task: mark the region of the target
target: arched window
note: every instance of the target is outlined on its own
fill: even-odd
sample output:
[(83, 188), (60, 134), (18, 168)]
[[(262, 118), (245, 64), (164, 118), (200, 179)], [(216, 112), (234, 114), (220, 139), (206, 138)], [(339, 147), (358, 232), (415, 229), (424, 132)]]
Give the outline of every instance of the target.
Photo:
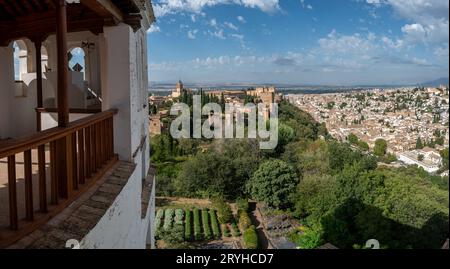
[(41, 47), (41, 61), (42, 71), (45, 72), (47, 71), (48, 67), (48, 52), (45, 46), (43, 44)]
[(83, 49), (79, 47), (74, 47), (76, 48), (71, 49), (68, 55), (69, 59), (69, 67), (71, 71), (79, 72), (83, 73), (83, 77), (85, 77), (85, 53)]
[(25, 42), (21, 40), (18, 40), (13, 42), (14, 56), (14, 72), (15, 80), (19, 81), (22, 80), (22, 75), (26, 73), (28, 73), (28, 67), (29, 63), (28, 58), (28, 50)]

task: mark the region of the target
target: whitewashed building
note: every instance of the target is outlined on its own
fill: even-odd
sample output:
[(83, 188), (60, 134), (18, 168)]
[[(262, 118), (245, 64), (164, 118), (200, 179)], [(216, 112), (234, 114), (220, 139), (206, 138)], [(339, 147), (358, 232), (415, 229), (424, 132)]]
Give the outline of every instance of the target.
[(82, 0), (78, 1), (56, 0), (43, 1), (21, 0), (17, 1), (0, 1), (0, 248), (63, 248), (67, 246), (85, 248), (146, 248), (154, 246), (153, 224), (154, 214), (154, 171), (150, 168), (149, 155), (147, 40), (147, 31), (154, 20), (151, 0)]
[(422, 149), (409, 151), (398, 154), (398, 160), (406, 164), (411, 165), (416, 165), (422, 168), (426, 171), (430, 173), (437, 172), (440, 168), (442, 164), (442, 158), (439, 153), (430, 148), (426, 148)]

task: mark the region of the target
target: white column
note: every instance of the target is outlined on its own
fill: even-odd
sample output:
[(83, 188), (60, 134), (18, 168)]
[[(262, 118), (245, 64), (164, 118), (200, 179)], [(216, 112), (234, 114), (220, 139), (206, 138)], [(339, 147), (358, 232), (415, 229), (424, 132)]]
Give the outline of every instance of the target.
[(127, 25), (122, 25), (104, 28), (103, 38), (99, 37), (101, 54), (100, 61), (101, 65), (102, 105), (102, 110), (106, 110), (112, 108), (118, 109), (118, 113), (114, 118), (114, 143), (116, 152), (122, 160), (132, 161), (132, 134), (131, 95), (132, 90), (131, 83), (131, 71), (130, 42), (132, 33), (132, 29)]

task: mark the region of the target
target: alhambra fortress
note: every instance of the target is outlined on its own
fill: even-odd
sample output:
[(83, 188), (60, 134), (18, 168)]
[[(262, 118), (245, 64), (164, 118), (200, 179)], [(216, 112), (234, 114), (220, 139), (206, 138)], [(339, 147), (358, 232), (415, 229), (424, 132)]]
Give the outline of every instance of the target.
[[(270, 114), (270, 110), (273, 109), (272, 104), (280, 102), (284, 98), (282, 93), (277, 93), (275, 86), (261, 86), (263, 87), (250, 88), (246, 90), (226, 90), (222, 89), (201, 91), (205, 94), (229, 104), (245, 104), (245, 98), (249, 96), (256, 99), (257, 102), (265, 105), (266, 109), (263, 113), (264, 118), (268, 119)], [(200, 91), (186, 88), (181, 80), (179, 80), (170, 94), (166, 96), (152, 94), (148, 99), (149, 104), (156, 107), (161, 107), (166, 103), (171, 103), (178, 102), (183, 93), (196, 94), (200, 94)], [(170, 126), (164, 126), (163, 121), (164, 118), (169, 116), (169, 110), (161, 109), (156, 113), (152, 113), (150, 120), (149, 131), (151, 136), (160, 134), (164, 128), (170, 128)], [(242, 107), (242, 112), (247, 113), (250, 112)]]
[[(0, 248), (65, 248), (67, 243), (74, 248), (150, 248), (154, 246), (153, 224), (155, 203), (154, 172), (149, 163), (147, 42), (146, 32), (155, 20), (150, 0), (81, 0), (77, 1), (55, 0), (0, 1)], [(84, 63), (77, 62), (81, 57)]]

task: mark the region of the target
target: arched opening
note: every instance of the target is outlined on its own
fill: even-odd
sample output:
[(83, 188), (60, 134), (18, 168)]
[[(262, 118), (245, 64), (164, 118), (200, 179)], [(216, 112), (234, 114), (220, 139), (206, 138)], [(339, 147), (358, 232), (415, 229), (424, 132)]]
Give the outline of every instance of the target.
[(43, 72), (47, 72), (49, 67), (48, 66), (48, 52), (45, 46), (43, 44), (41, 47), (41, 62), (42, 70)]
[(85, 53), (83, 49), (79, 47), (75, 47), (70, 50), (68, 54), (69, 64), (69, 68), (71, 71), (83, 73), (83, 77), (85, 80), (85, 70), (86, 66), (85, 61)]
[(23, 74), (29, 73), (28, 72), (29, 61), (28, 56), (29, 56), (28, 49), (26, 43), (22, 40), (17, 40), (13, 42), (14, 56), (14, 77), (16, 81), (21, 81), (22, 79)]

